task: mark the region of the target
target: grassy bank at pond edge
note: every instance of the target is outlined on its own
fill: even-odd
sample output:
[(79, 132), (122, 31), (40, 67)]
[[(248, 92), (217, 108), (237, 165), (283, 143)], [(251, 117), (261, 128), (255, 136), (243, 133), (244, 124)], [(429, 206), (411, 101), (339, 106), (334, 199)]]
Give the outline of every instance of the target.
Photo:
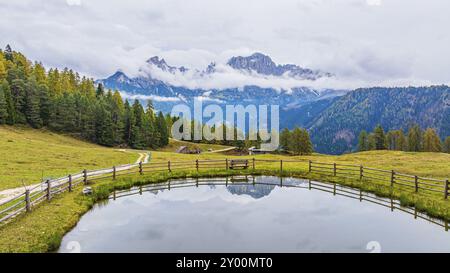
[[(92, 184), (94, 192), (92, 196), (82, 196), (80, 186), (72, 192), (56, 196), (49, 202), (45, 202), (37, 207), (30, 213), (21, 215), (9, 223), (0, 227), (0, 252), (48, 252), (57, 250), (64, 235), (76, 225), (82, 215), (88, 211), (96, 202), (105, 199), (115, 190), (127, 189), (136, 186), (165, 181), (169, 179), (191, 177), (210, 177), (251, 174), (256, 175), (267, 175), (280, 176), (280, 172), (275, 169), (268, 168), (264, 170), (251, 170), (227, 171), (223, 169), (216, 169), (196, 171), (177, 171), (156, 173), (123, 177), (114, 181), (110, 180), (98, 181)], [(450, 220), (450, 202), (437, 195), (430, 195), (419, 193), (412, 193), (401, 188), (392, 189), (388, 186), (357, 179), (349, 179), (338, 177), (323, 176), (316, 174), (309, 174), (305, 171), (299, 170), (284, 170), (282, 176), (305, 178), (328, 182), (334, 182), (371, 192), (383, 197), (392, 197), (401, 201), (401, 205), (416, 206), (417, 210), (442, 219)]]

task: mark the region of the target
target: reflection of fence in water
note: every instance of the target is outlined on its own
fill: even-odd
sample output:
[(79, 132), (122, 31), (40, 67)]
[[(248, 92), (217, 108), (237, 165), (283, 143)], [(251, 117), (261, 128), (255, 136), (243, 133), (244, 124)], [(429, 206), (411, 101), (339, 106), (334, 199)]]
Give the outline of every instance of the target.
[[(166, 172), (170, 173), (174, 170), (193, 171), (220, 169), (230, 170), (231, 161), (238, 161), (244, 169), (259, 170), (279, 170), (280, 175), (289, 175), (289, 171), (307, 170), (311, 174), (315, 173), (330, 176), (358, 179), (362, 182), (376, 183), (404, 190), (413, 189), (415, 193), (434, 194), (443, 194), (444, 199), (448, 200), (450, 184), (448, 179), (443, 180), (421, 177), (399, 173), (393, 170), (383, 170), (356, 165), (336, 163), (317, 162), (305, 159), (301, 160), (247, 159), (225, 159), (212, 160), (178, 161), (156, 162), (131, 164), (96, 170), (83, 170), (82, 172), (55, 179), (48, 180), (30, 189), (26, 189), (21, 193), (5, 201), (0, 201), (0, 223), (5, 222), (23, 212), (29, 212), (37, 205), (45, 200), (50, 201), (56, 195), (67, 191), (71, 192), (77, 185), (87, 185), (91, 182), (107, 179), (115, 180), (120, 176), (141, 175), (145, 173)], [(292, 164), (296, 165), (294, 169), (285, 168)]]
[(414, 219), (422, 219), (444, 228), (447, 232), (449, 228), (448, 221), (432, 218), (423, 213), (418, 212), (415, 207), (406, 207), (401, 205), (400, 201), (390, 198), (382, 198), (370, 193), (357, 189), (335, 183), (312, 181), (297, 183), (291, 181), (299, 179), (277, 177), (278, 183), (258, 182), (256, 176), (230, 176), (232, 177), (214, 178), (189, 178), (181, 180), (173, 180), (137, 187), (127, 190), (114, 191), (108, 199), (114, 200), (128, 196), (142, 194), (146, 192), (150, 192), (155, 194), (159, 191), (202, 186), (248, 186), (265, 185), (292, 188), (296, 188), (312, 190), (316, 190), (329, 193), (335, 195), (358, 200), (361, 202), (365, 201), (388, 208), (392, 211), (397, 210), (414, 216)]

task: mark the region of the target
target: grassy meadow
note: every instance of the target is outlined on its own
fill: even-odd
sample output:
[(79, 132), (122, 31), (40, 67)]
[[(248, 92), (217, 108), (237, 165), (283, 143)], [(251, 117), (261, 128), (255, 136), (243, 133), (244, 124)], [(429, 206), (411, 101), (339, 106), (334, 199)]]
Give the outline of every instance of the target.
[[(170, 145), (163, 150), (151, 151), (151, 163), (158, 162), (194, 160), (244, 158), (253, 158), (265, 160), (284, 160), (282, 175), (337, 183), (354, 187), (383, 196), (391, 196), (399, 200), (405, 205), (415, 205), (418, 210), (450, 221), (450, 201), (443, 198), (442, 194), (416, 193), (409, 188), (400, 187), (390, 188), (389, 183), (375, 182), (353, 178), (324, 176), (316, 173), (309, 174), (307, 160), (332, 163), (355, 164), (415, 175), (443, 179), (450, 179), (450, 155), (442, 153), (415, 153), (392, 151), (373, 151), (335, 156), (316, 154), (308, 156), (290, 156), (273, 154), (249, 156), (232, 156), (219, 153), (179, 154), (172, 152), (180, 146), (186, 146), (184, 142), (171, 140)], [(267, 162), (257, 161), (255, 170), (226, 171), (223, 167), (211, 169), (202, 169), (198, 173), (193, 167), (189, 170), (175, 170), (170, 173), (166, 171), (160, 172), (144, 170), (144, 175), (130, 175), (121, 177), (117, 180), (106, 179), (93, 181), (91, 185), (94, 190), (93, 196), (82, 196), (81, 191), (82, 187), (78, 187), (72, 192), (55, 196), (50, 202), (45, 202), (33, 208), (33, 212), (20, 215), (8, 223), (0, 226), (0, 252), (44, 252), (57, 250), (64, 234), (75, 226), (81, 216), (85, 213), (98, 201), (105, 199), (113, 190), (124, 189), (139, 185), (164, 181), (171, 178), (194, 177), (198, 176), (207, 177), (240, 174), (271, 175), (280, 175), (278, 162)], [(137, 161), (139, 151), (124, 150), (102, 147), (84, 142), (67, 136), (63, 136), (42, 130), (2, 126), (0, 132), (0, 189), (20, 186), (22, 178), (26, 184), (39, 182), (44, 170), (44, 176), (60, 176), (86, 168), (95, 169)], [(199, 146), (203, 151), (224, 149), (228, 146), (200, 144), (193, 144)], [(285, 162), (288, 160), (304, 160), (304, 163)]]
[(179, 147), (183, 146), (187, 146), (190, 150), (197, 148), (199, 148), (202, 152), (206, 152), (210, 149), (213, 151), (221, 150), (223, 149), (230, 148), (230, 146), (219, 145), (215, 144), (194, 143), (190, 142), (184, 141), (182, 141), (171, 138), (169, 140), (169, 144), (166, 146), (158, 150), (158, 151), (163, 152), (170, 152), (175, 153)]
[[(236, 156), (224, 155), (220, 153), (186, 154), (182, 154), (154, 151), (152, 153), (152, 162), (186, 160), (195, 160), (235, 158), (251, 158), (273, 160), (309, 160), (328, 163), (355, 164), (364, 166), (389, 170), (394, 170), (398, 172), (403, 173), (440, 179), (450, 178), (450, 154), (442, 153), (411, 152), (391, 151), (370, 151), (357, 153), (347, 154), (336, 156), (331, 155), (315, 154), (307, 156), (291, 156), (272, 154), (245, 156)], [(295, 167), (299, 163), (284, 163), (288, 166)], [(306, 168), (306, 164), (298, 167)]]
[(34, 184), (41, 182), (42, 178), (65, 176), (69, 173), (78, 172), (84, 169), (97, 169), (121, 164), (134, 163), (139, 157), (138, 151), (134, 151), (103, 147), (98, 145), (87, 143), (68, 136), (61, 135), (43, 130), (37, 130), (24, 127), (20, 127), (0, 126), (0, 190)]

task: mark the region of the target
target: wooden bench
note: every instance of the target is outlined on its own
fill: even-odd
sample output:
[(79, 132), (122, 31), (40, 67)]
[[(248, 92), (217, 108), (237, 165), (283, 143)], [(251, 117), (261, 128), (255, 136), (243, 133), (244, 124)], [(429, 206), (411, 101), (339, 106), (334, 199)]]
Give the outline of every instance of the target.
[(249, 164), (248, 160), (244, 160), (234, 159), (229, 161), (231, 162), (230, 163), (229, 168), (232, 169), (247, 169), (249, 165)]

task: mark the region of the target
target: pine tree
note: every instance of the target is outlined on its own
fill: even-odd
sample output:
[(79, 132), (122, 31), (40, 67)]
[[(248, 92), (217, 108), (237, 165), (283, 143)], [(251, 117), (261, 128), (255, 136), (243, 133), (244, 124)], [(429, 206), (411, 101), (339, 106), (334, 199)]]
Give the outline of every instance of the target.
[(444, 140), (443, 151), (446, 153), (450, 153), (450, 136), (446, 137), (445, 142)]
[(0, 81), (1, 81), (6, 78), (7, 73), (5, 64), (4, 63), (2, 55), (0, 55)]
[(406, 150), (406, 140), (404, 135), (403, 130), (398, 130), (398, 133), (396, 141), (396, 150), (402, 151)]
[(126, 99), (124, 106), (124, 138), (125, 142), (129, 145), (131, 145), (131, 141), (132, 133), (136, 124), (135, 116), (129, 103)]
[(292, 130), (291, 134), (289, 148), (295, 155), (299, 155), (302, 151), (301, 142), (302, 144), (302, 132), (300, 128), (297, 127)]
[(113, 135), (114, 143), (116, 144), (120, 144), (124, 142), (124, 118), (125, 110), (124, 106), (123, 101), (118, 91), (115, 91), (111, 98), (110, 105), (111, 116), (113, 124)]
[(435, 130), (431, 128), (427, 128), (423, 136), (423, 151), (428, 152), (441, 152), (442, 148), (441, 142)]
[(301, 129), (301, 134), (302, 132), (301, 139), (301, 155), (308, 155), (312, 153), (313, 152), (313, 148), (308, 131), (305, 129)]
[(49, 90), (46, 84), (42, 83), (39, 86), (38, 91), (40, 106), (39, 104), (40, 112), (40, 118), (41, 116), (43, 126), (48, 126), (50, 121), (52, 109), (51, 108), (51, 100), (49, 96)]
[(5, 49), (4, 53), (5, 59), (10, 61), (12, 62), (14, 58), (12, 50), (9, 44), (8, 44)]
[(107, 110), (106, 103), (100, 100), (96, 108), (95, 134), (96, 142), (102, 145), (109, 146), (113, 146), (114, 144), (113, 122), (112, 120), (111, 113)]
[(34, 77), (33, 77), (28, 80), (26, 88), (25, 107), (25, 113), (26, 119), (29, 125), (30, 125), (34, 128), (42, 128), (42, 120), (40, 114), (40, 101), (39, 92), (38, 88), (37, 83)]
[(134, 103), (133, 102), (132, 110), (135, 121), (135, 124), (131, 129), (130, 146), (134, 148), (140, 149), (144, 149), (146, 148), (145, 141), (145, 134), (143, 130), (144, 120), (144, 116), (145, 114), (142, 106), (137, 99)]
[(290, 131), (286, 128), (284, 128), (281, 133), (280, 136), (280, 148), (285, 151), (288, 151), (289, 149), (289, 144), (291, 135)]
[(25, 111), (25, 104), (26, 106), (25, 98), (26, 94), (25, 87), (25, 83), (23, 80), (19, 79), (14, 79), (16, 80), (13, 80), (10, 87), (11, 93), (13, 100), (15, 112), (15, 122), (18, 123), (25, 124), (26, 122)]
[(1, 86), (0, 89), (0, 124), (6, 124), (8, 120), (8, 114), (7, 103), (6, 99), (5, 92)]
[(415, 152), (421, 151), (422, 147), (422, 132), (420, 128), (417, 124), (416, 124), (411, 127), (410, 128), (408, 132), (408, 141), (407, 139), (408, 145), (408, 151)]
[(103, 96), (105, 92), (104, 89), (103, 84), (101, 83), (99, 83), (97, 87), (96, 94), (97, 98)]
[(8, 82), (5, 80), (3, 80), (1, 84), (0, 89), (2, 89), (5, 99), (7, 114), (6, 124), (10, 125), (14, 125), (15, 123), (15, 112), (14, 105), (9, 86)]
[(381, 125), (377, 125), (374, 131), (375, 149), (377, 150), (381, 150), (386, 149), (385, 138), (385, 136), (383, 128), (382, 129)]
[(369, 150), (368, 139), (368, 135), (366, 131), (364, 130), (363, 129), (360, 133), (358, 143), (358, 151), (365, 151)]
[(376, 140), (375, 135), (374, 133), (370, 133), (368, 136), (368, 148), (369, 152), (371, 150), (376, 150)]
[(160, 139), (159, 146), (162, 147), (166, 146), (168, 144), (169, 140), (169, 135), (167, 125), (164, 116), (162, 112), (159, 112), (157, 120), (157, 128), (159, 133), (160, 131)]

